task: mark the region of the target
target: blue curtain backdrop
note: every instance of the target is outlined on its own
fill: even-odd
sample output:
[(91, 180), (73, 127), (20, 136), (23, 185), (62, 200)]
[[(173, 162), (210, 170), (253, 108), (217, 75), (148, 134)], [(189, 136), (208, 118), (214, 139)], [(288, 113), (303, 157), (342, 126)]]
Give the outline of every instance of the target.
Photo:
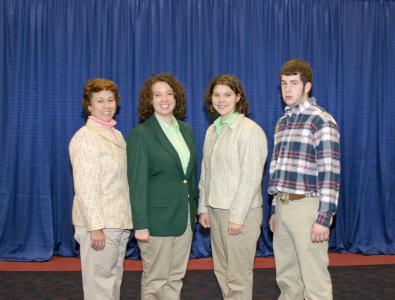
[[(395, 1), (353, 0), (118, 0), (0, 0), (0, 260), (46, 260), (54, 255), (69, 256), (78, 255), (78, 248), (74, 242), (71, 215), (73, 192), (72, 177), (67, 145), (75, 131), (82, 125), (80, 101), (83, 83), (93, 77), (106, 77), (118, 83), (122, 97), (120, 113), (117, 117), (119, 128), (126, 138), (132, 128), (139, 124), (136, 109), (139, 88), (145, 78), (154, 72), (163, 71), (174, 73), (186, 87), (188, 99), (187, 120), (195, 130), (200, 159), (205, 131), (211, 121), (205, 112), (203, 101), (204, 91), (210, 79), (218, 73), (233, 73), (242, 80), (251, 104), (251, 117), (263, 127), (272, 146), (273, 128), (283, 109), (279, 92), (278, 71), (284, 61), (296, 57), (307, 59), (314, 69), (314, 96), (337, 120), (341, 133), (342, 177), (339, 207), (330, 240), (331, 250), (371, 254), (395, 254), (395, 122), (395, 86), (393, 79), (395, 72)], [(263, 184), (265, 214), (257, 256), (272, 256), (271, 235), (268, 230), (269, 200), (266, 192), (268, 177), (268, 162)], [(210, 256), (209, 236), (197, 229), (191, 257)], [(137, 244), (131, 240), (127, 255), (133, 258), (138, 256)]]

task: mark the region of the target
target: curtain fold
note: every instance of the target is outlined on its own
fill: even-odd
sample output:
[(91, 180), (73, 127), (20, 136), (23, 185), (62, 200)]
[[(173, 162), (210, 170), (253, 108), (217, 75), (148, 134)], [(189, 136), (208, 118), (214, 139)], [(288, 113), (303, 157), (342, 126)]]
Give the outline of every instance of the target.
[[(121, 95), (120, 111), (117, 117), (118, 127), (126, 137), (138, 123), (137, 102), (140, 85), (151, 73), (164, 71), (172, 73), (184, 84), (187, 94), (187, 121), (193, 126), (200, 160), (206, 128), (212, 121), (205, 111), (203, 96), (210, 79), (220, 73), (233, 73), (242, 80), (250, 103), (250, 117), (263, 127), (269, 142), (269, 154), (263, 182), (264, 218), (257, 256), (272, 256), (272, 235), (269, 230), (270, 200), (266, 191), (274, 125), (283, 112), (277, 73), (286, 60), (297, 57), (310, 61), (314, 71), (313, 93), (320, 104), (336, 118), (341, 134), (342, 169), (339, 208), (331, 233), (330, 250), (375, 254), (395, 254), (395, 177), (391, 174), (395, 164), (395, 126), (392, 119), (395, 114), (395, 85), (391, 83), (395, 68), (395, 0), (239, 0), (17, 0), (2, 0), (0, 6), (0, 260), (46, 260), (55, 255), (78, 256), (78, 246), (74, 243), (71, 216), (73, 193), (71, 168), (68, 155), (68, 144), (73, 134), (84, 122), (80, 105), (83, 83), (96, 76), (108, 78), (118, 83)], [(197, 226), (191, 256), (197, 258), (211, 255), (209, 235)], [(138, 258), (139, 252), (135, 241), (131, 240), (127, 253), (129, 258)]]

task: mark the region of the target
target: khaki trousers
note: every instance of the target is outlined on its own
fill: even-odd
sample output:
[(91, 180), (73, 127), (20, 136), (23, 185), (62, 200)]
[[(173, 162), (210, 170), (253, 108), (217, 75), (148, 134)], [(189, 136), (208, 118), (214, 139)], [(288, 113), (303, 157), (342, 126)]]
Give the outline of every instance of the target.
[(106, 240), (106, 247), (101, 251), (96, 251), (91, 248), (91, 242), (90, 233), (80, 226), (75, 226), (75, 239), (80, 245), (80, 253), (82, 272), (82, 277), (84, 296), (85, 300), (120, 300), (120, 289), (122, 281), (123, 271), (123, 266), (127, 243), (130, 235), (130, 230), (118, 229), (104, 229)]
[(138, 242), (142, 259), (143, 267), (143, 271), (141, 283), (141, 300), (175, 300), (180, 299), (181, 290), (183, 283), (183, 279), (185, 276), (190, 253), (192, 240), (192, 233), (188, 214), (188, 223), (185, 231), (180, 237), (163, 237), (151, 236), (148, 243)]
[(211, 242), (214, 267), (214, 271), (221, 289), (222, 293), (224, 299), (241, 300), (247, 300), (252, 299), (253, 275), (254, 258), (256, 253), (257, 241), (259, 237), (262, 223), (262, 207), (250, 209), (246, 217), (242, 233), (238, 235), (234, 236), (228, 234), (229, 210), (223, 209), (209, 208), (209, 214), (211, 229)]
[(289, 202), (285, 204), (278, 200), (276, 204), (276, 218), (273, 244), (276, 267), (276, 280), (281, 291), (280, 300), (296, 300), (300, 299), (317, 300), (332, 300), (332, 288), (330, 275), (328, 271), (328, 243), (313, 243), (310, 236), (311, 228), (316, 218), (319, 205), (319, 201), (317, 196)]

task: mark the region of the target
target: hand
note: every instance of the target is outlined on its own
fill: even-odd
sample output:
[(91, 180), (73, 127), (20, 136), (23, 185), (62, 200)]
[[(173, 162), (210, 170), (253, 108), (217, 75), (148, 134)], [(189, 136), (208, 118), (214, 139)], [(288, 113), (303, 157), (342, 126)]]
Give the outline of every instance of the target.
[(275, 226), (275, 214), (271, 215), (269, 222), (269, 225), (270, 229), (274, 234)]
[(98, 229), (100, 230), (96, 230), (90, 231), (91, 243), (91, 248), (96, 251), (100, 251), (104, 249), (105, 247), (106, 238), (104, 233), (103, 229)]
[(237, 235), (241, 233), (242, 233), (243, 225), (233, 223), (229, 222), (228, 227), (228, 234), (231, 235)]
[(210, 228), (210, 221), (208, 213), (203, 213), (199, 215), (199, 223), (202, 227), (208, 229), (206, 228)]
[(137, 240), (144, 243), (149, 242), (150, 238), (150, 233), (148, 229), (143, 229), (141, 230), (136, 230), (134, 235)]
[(328, 228), (316, 223), (315, 222), (312, 226), (311, 231), (311, 239), (313, 243), (321, 242), (321, 243), (328, 240), (329, 238), (329, 228)]

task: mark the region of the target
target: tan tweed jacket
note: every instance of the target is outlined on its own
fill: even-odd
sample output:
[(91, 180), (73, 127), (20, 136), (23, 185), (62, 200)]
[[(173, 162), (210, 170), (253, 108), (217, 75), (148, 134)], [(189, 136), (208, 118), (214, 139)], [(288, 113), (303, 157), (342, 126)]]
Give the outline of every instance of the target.
[(126, 143), (121, 133), (115, 129), (115, 135), (109, 131), (103, 128), (93, 120), (88, 120), (86, 124), (76, 132), (71, 141), (69, 147), (70, 156), (73, 172), (74, 188), (75, 192), (72, 216), (73, 224), (79, 226), (84, 226), (88, 231), (106, 228), (111, 228), (130, 229), (132, 226), (132, 222), (127, 175), (126, 148)]
[(199, 184), (200, 197), (198, 213), (206, 213), (210, 207), (230, 210), (229, 222), (242, 225), (250, 208), (253, 208), (262, 206), (262, 201), (261, 184), (264, 166), (267, 155), (267, 139), (261, 127), (253, 121), (241, 114), (238, 119), (231, 125), (224, 128), (218, 137), (215, 131), (215, 126), (213, 123), (207, 130), (204, 145), (202, 166), (201, 171), (201, 176)]

